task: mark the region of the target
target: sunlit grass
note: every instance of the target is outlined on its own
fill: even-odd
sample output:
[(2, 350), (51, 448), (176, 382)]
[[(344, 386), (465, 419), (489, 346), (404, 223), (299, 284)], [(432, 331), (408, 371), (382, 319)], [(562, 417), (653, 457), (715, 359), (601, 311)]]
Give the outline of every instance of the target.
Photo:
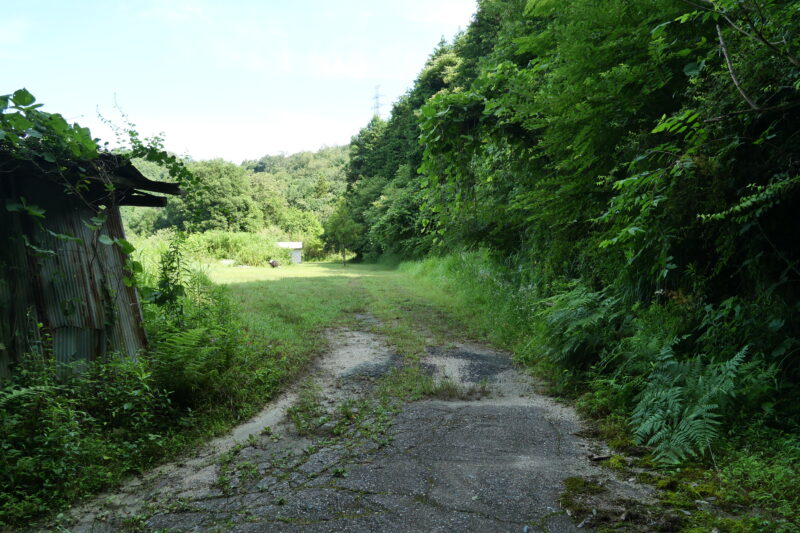
[[(248, 329), (272, 349), (303, 366), (315, 355), (324, 352), (327, 346), (324, 333), (327, 328), (347, 326), (373, 330), (383, 335), (399, 354), (415, 358), (422, 354), (427, 344), (441, 344), (457, 330), (463, 335), (463, 328), (448, 314), (442, 311), (442, 305), (449, 297), (443, 289), (388, 266), (332, 263), (304, 263), (273, 268), (209, 265), (205, 267), (212, 280), (228, 287)], [(358, 320), (357, 315), (370, 315), (378, 319), (378, 324)]]
[(272, 281), (295, 278), (311, 278), (338, 277), (359, 278), (376, 275), (381, 271), (386, 271), (386, 269), (372, 265), (349, 264), (343, 267), (341, 263), (329, 262), (322, 263), (312, 262), (307, 262), (302, 264), (281, 266), (277, 268), (268, 267), (226, 266), (218, 264), (206, 265), (210, 277), (217, 283), (223, 284)]

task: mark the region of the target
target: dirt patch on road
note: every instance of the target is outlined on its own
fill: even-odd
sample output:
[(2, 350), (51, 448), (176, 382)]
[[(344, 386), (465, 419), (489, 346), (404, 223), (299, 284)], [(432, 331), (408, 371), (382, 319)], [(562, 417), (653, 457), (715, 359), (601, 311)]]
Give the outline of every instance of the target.
[[(230, 531), (243, 532), (292, 531), (312, 532), (431, 531), (584, 531), (591, 528), (594, 516), (604, 513), (603, 501), (625, 511), (628, 500), (646, 501), (651, 490), (602, 469), (588, 459), (591, 454), (606, 453), (602, 445), (576, 436), (582, 428), (573, 410), (537, 393), (529, 377), (513, 368), (509, 355), (488, 348), (469, 344), (430, 347), (420, 361), (404, 361), (380, 336), (366, 332), (344, 329), (327, 332), (331, 350), (321, 357), (309, 375), (307, 392), (290, 392), (271, 403), (260, 414), (225, 437), (216, 440), (183, 462), (166, 465), (71, 512), (66, 525), (70, 531)], [(457, 387), (480, 387), (483, 392), (479, 400), (426, 400), (403, 404), (384, 394), (382, 385), (409, 369), (413, 364), (420, 379), (446, 380)], [(590, 478), (605, 494), (584, 516), (570, 517), (558, 504), (565, 478)], [(288, 418), (303, 420), (303, 424), (290, 424)]]

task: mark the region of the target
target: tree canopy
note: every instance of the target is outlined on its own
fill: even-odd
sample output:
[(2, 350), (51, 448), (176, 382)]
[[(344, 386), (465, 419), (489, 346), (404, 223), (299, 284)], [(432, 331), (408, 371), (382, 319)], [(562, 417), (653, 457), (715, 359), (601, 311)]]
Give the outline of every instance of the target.
[[(322, 223), (330, 217), (345, 189), (345, 170), (348, 160), (348, 147), (327, 147), (315, 152), (305, 152), (289, 155), (266, 156), (256, 161), (245, 161), (241, 166), (221, 160), (188, 162), (187, 167), (195, 177), (195, 181), (185, 187), (184, 196), (170, 199), (165, 210), (142, 209), (124, 209), (126, 226), (136, 234), (148, 235), (160, 229), (175, 228), (191, 232), (202, 232), (212, 230), (239, 232), (255, 232), (265, 229), (276, 229), (291, 237), (306, 241), (316, 254), (323, 231)], [(143, 159), (135, 159), (136, 166), (151, 179), (165, 179), (162, 168)]]

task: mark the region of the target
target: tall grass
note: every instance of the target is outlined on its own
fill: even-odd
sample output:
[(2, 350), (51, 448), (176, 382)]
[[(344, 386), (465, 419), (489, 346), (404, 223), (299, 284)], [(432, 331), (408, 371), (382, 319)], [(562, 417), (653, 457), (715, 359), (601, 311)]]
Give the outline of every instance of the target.
[[(187, 234), (182, 251), (189, 262), (200, 263), (216, 262), (222, 260), (231, 260), (240, 265), (255, 266), (263, 266), (273, 259), (284, 264), (290, 261), (290, 250), (279, 248), (276, 243), (286, 239), (285, 235), (275, 232), (250, 233), (246, 232), (230, 232), (215, 230), (207, 232)], [(148, 237), (131, 237), (131, 242), (137, 250), (137, 258), (151, 268), (157, 263), (160, 256), (167, 248), (173, 233), (169, 231), (162, 230)]]
[[(521, 347), (528, 343), (533, 333), (533, 322), (529, 320), (529, 312), (538, 300), (535, 287), (520, 287), (514, 284), (512, 273), (495, 262), (486, 249), (468, 252), (462, 252), (440, 257), (431, 257), (418, 261), (400, 263), (398, 270), (445, 291), (446, 299), (438, 302), (447, 308), (450, 312), (469, 323), (472, 328), (497, 345), (519, 352)], [(432, 297), (439, 293), (433, 292)]]

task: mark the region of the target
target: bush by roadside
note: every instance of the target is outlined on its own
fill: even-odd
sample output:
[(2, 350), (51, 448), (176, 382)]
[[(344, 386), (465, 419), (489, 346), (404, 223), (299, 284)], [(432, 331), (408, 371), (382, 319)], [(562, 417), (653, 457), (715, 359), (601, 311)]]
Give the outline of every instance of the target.
[(240, 324), (237, 313), (224, 288), (213, 285), (203, 274), (184, 268), (181, 248), (173, 244), (162, 250), (159, 268), (140, 275), (150, 350), (134, 360), (117, 357), (70, 367), (58, 366), (45, 345), (39, 354), (27, 354), (12, 378), (0, 386), (0, 527), (17, 526), (58, 511), (81, 497), (117, 483), (124, 477), (177, 454), (202, 438), (218, 433), (253, 414), (278, 388), (290, 370), (285, 359), (267, 351)]

